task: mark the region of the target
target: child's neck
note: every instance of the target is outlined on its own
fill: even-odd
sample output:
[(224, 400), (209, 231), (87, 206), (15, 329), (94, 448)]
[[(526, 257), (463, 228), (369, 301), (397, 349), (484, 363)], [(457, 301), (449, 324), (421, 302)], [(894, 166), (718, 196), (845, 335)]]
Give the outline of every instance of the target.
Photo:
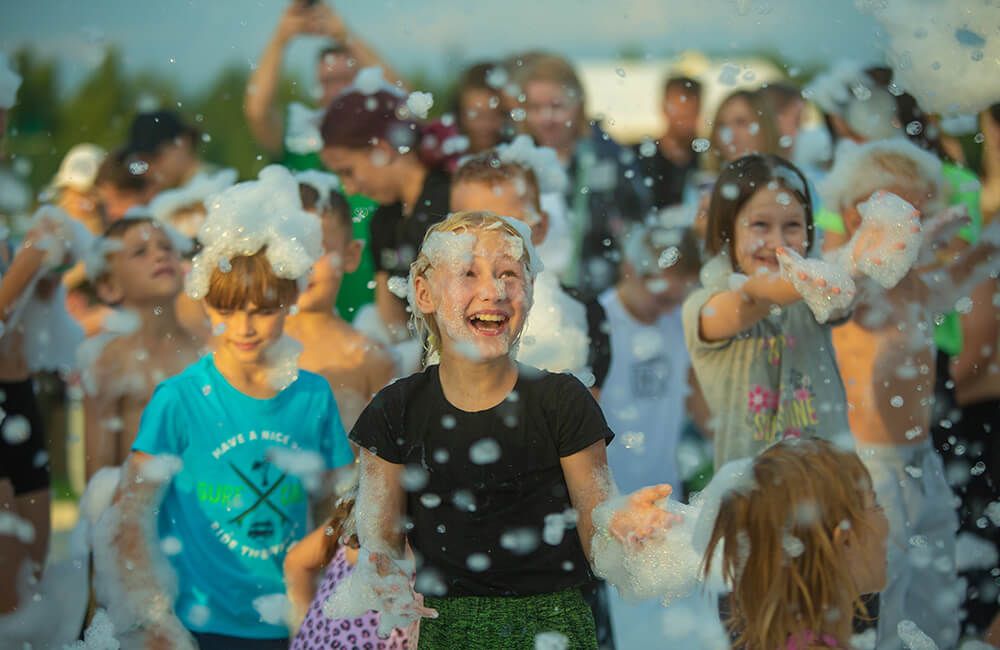
[(213, 354), (213, 360), (216, 368), (233, 388), (244, 394), (257, 399), (269, 399), (275, 396), (279, 391), (273, 387), (269, 379), (269, 367), (264, 363), (244, 363), (240, 362), (224, 352)]
[(165, 340), (175, 338), (178, 334), (185, 333), (177, 318), (174, 299), (162, 301), (142, 301), (123, 303), (122, 308), (138, 315), (140, 322), (138, 333), (144, 338), (161, 339)]
[(473, 361), (455, 352), (442, 350), (439, 368), (439, 375), (445, 397), (450, 404), (459, 409), (470, 412), (486, 410), (499, 404), (514, 388), (518, 375), (517, 364), (510, 355), (486, 361)]

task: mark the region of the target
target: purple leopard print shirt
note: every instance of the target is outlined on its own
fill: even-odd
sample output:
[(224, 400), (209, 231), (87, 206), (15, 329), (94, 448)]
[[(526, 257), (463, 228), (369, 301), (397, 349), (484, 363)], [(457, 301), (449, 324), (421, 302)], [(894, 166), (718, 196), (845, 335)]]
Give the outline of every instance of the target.
[(323, 604), (332, 594), (337, 584), (351, 573), (353, 567), (346, 561), (345, 550), (341, 545), (330, 563), (299, 631), (291, 643), (290, 650), (409, 650), (415, 647), (403, 632), (395, 628), (388, 639), (378, 639), (376, 632), (380, 617), (376, 612), (370, 611), (360, 617), (349, 619), (330, 619), (323, 612)]

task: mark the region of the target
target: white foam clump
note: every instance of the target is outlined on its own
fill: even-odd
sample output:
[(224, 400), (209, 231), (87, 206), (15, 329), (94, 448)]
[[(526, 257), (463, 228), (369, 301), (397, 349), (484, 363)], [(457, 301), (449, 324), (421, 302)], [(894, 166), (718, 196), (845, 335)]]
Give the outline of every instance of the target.
[[(857, 288), (847, 268), (823, 259), (805, 259), (792, 250), (787, 249), (777, 256), (783, 276), (789, 280), (813, 313), (818, 323), (825, 323), (832, 317), (848, 312), (857, 293)], [(799, 274), (805, 274), (807, 279), (802, 279)], [(825, 286), (819, 285), (821, 279)]]
[(320, 127), (325, 112), (324, 108), (314, 109), (310, 108), (298, 102), (292, 102), (288, 107), (288, 112), (285, 136), (284, 140), (285, 146), (290, 152), (301, 155), (314, 153), (322, 150), (323, 142)]
[[(372, 551), (363, 547), (359, 550), (356, 568), (337, 585), (333, 594), (323, 603), (322, 610), (327, 617), (336, 619), (355, 618), (369, 611), (376, 611), (380, 614), (378, 634), (386, 638), (394, 628), (406, 629), (410, 624), (420, 620), (418, 616), (410, 610), (417, 605), (408, 576), (413, 575), (415, 566), (411, 560), (395, 559), (399, 572), (391, 572), (386, 576), (381, 576), (371, 559)], [(379, 594), (392, 594), (391, 598)]]
[(996, 63), (1000, 58), (1000, 4), (995, 0), (982, 0), (978, 2), (941, 2), (926, 0), (891, 0), (887, 1), (857, 0), (858, 7), (872, 14), (879, 21), (887, 36), (886, 57), (894, 72), (893, 84), (913, 95), (925, 111), (944, 114), (975, 113), (996, 102), (1000, 94), (1000, 78), (996, 73)]
[(344, 94), (355, 91), (365, 95), (373, 95), (381, 91), (388, 92), (398, 96), (403, 95), (399, 88), (389, 83), (384, 77), (382, 68), (378, 66), (371, 66), (359, 70), (354, 79), (353, 83), (340, 94)]
[(957, 566), (957, 570), (961, 572), (973, 570), (991, 570), (997, 567), (1000, 556), (996, 547), (993, 543), (977, 535), (963, 531), (956, 537), (956, 549), (955, 553)]
[(257, 597), (252, 601), (252, 605), (259, 615), (261, 621), (271, 625), (283, 625), (287, 624), (289, 615), (291, 611), (291, 604), (289, 599), (285, 593), (275, 593)]
[(898, 623), (897, 628), (897, 633), (904, 646), (907, 650), (938, 650), (938, 646), (933, 639), (920, 629), (915, 622), (908, 620), (903, 620)]
[(238, 172), (234, 169), (224, 169), (211, 173), (198, 173), (187, 183), (179, 188), (163, 191), (155, 196), (148, 206), (148, 211), (156, 220), (170, 224), (172, 215), (179, 210), (197, 204), (203, 205), (213, 196), (221, 192), (235, 183), (238, 177)]
[(29, 544), (33, 542), (35, 537), (35, 530), (31, 522), (11, 512), (0, 512), (0, 536), (16, 537), (22, 544)]
[(531, 136), (524, 134), (516, 136), (509, 144), (497, 145), (497, 155), (501, 161), (520, 165), (531, 169), (534, 173), (539, 184), (539, 190), (541, 194), (556, 193), (564, 193), (568, 184), (568, 177), (560, 162), (556, 153), (552, 148), (535, 145)]
[(411, 114), (421, 119), (426, 119), (430, 110), (434, 103), (433, 95), (427, 92), (415, 91), (407, 96), (406, 105)]
[(322, 485), (323, 476), (326, 470), (326, 464), (321, 455), (313, 451), (278, 447), (273, 447), (267, 451), (268, 460), (282, 471), (298, 478), (309, 493), (315, 493)]
[[(920, 252), (922, 241), (919, 214), (911, 204), (891, 193), (880, 191), (858, 206), (863, 222), (847, 247), (854, 255), (855, 268), (889, 290), (897, 285), (913, 266)], [(881, 240), (874, 248), (855, 251), (854, 245), (862, 241), (873, 233)]]
[(562, 633), (555, 631), (538, 633), (534, 639), (534, 650), (569, 650), (569, 639)]
[(118, 650), (122, 647), (115, 635), (115, 626), (104, 609), (97, 609), (89, 625), (84, 633), (84, 639), (76, 641), (73, 645), (66, 645), (62, 650)]
[(15, 105), (17, 93), (22, 81), (21, 76), (15, 72), (5, 53), (0, 52), (0, 109), (10, 109)]
[(888, 91), (876, 84), (864, 70), (867, 66), (855, 60), (842, 60), (834, 63), (827, 71), (816, 76), (803, 90), (803, 97), (819, 106), (825, 113), (841, 117), (854, 132), (868, 139), (879, 140), (902, 135), (902, 129), (895, 118), (896, 108), (895, 99)]
[(340, 190), (341, 186), (339, 178), (335, 174), (313, 169), (300, 171), (295, 173), (295, 178), (298, 183), (307, 185), (316, 191), (318, 195), (317, 208), (321, 211), (329, 206), (331, 194)]
[(469, 455), (471, 461), (477, 465), (485, 465), (497, 462), (501, 456), (501, 448), (498, 442), (493, 438), (484, 438), (474, 443), (470, 448)]
[(533, 282), (545, 268), (536, 248), (532, 242), (530, 227), (520, 220), (501, 215), (499, 218), (509, 227), (518, 233), (518, 237), (508, 237), (508, 242), (511, 247), (509, 254), (515, 259), (527, 258), (529, 276)]
[(285, 389), (297, 380), (299, 373), (299, 358), (303, 349), (302, 344), (287, 335), (283, 335), (280, 339), (268, 348), (264, 353), (264, 358), (268, 383), (275, 389), (280, 391)]
[(41, 231), (41, 235), (35, 243), (36, 247), (46, 251), (44, 265), (48, 269), (54, 269), (62, 266), (68, 256), (71, 263), (83, 259), (94, 240), (94, 236), (78, 221), (69, 216), (65, 211), (55, 205), (41, 205), (32, 217), (29, 229)]
[(216, 195), (209, 204), (206, 220), (197, 237), (204, 247), (194, 259), (186, 284), (188, 294), (197, 301), (205, 297), (213, 271), (238, 256), (252, 256), (266, 246), (266, 257), (278, 277), (302, 281), (307, 278), (312, 266), (322, 254), (320, 222), (311, 214), (303, 210), (296, 181), (288, 169), (272, 164), (261, 171), (257, 180), (237, 184)]
[(628, 508), (628, 495), (607, 500), (594, 510), (593, 517), (595, 532), (592, 542), (593, 567), (595, 574), (616, 587), (623, 599), (630, 601), (661, 597), (665, 604), (689, 594), (700, 582), (701, 556), (692, 545), (693, 535), (692, 525), (697, 519), (696, 508), (670, 500), (666, 502), (666, 510), (681, 517), (681, 521), (653, 534), (639, 546), (629, 549), (610, 533), (611, 519), (616, 511)]
[(31, 428), (30, 421), (24, 416), (17, 413), (6, 418), (0, 431), (0, 435), (8, 445), (16, 445), (24, 443), (30, 438), (31, 432)]
[(522, 363), (552, 372), (571, 372), (587, 385), (593, 382), (593, 376), (587, 365), (590, 342), (585, 306), (567, 294), (560, 286), (557, 275), (547, 270), (539, 274), (534, 283), (533, 302), (523, 329), (516, 358)]

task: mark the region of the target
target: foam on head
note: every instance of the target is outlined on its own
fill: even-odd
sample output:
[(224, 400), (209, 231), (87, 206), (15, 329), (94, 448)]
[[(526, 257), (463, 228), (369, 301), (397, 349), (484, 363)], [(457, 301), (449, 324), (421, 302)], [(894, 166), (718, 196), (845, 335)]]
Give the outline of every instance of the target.
[(538, 273), (543, 270), (543, 265), (532, 242), (530, 229), (521, 221), (487, 212), (457, 212), (431, 227), (426, 234), (416, 260), (411, 264), (408, 285), (408, 300), (415, 328), (420, 336), (427, 336), (426, 346), (431, 353), (437, 352), (440, 344), (440, 332), (433, 318), (427, 318), (417, 306), (415, 300), (414, 279), (419, 276), (426, 276), (433, 268), (446, 268), (457, 269), (472, 263), (474, 249), (478, 240), (476, 233), (488, 230), (498, 230), (506, 235), (504, 241), (507, 249), (496, 253), (506, 254), (522, 262), (526, 272), (528, 296), (530, 305), (531, 288)]
[(226, 269), (234, 258), (252, 256), (262, 250), (276, 277), (302, 282), (306, 279), (313, 264), (322, 254), (322, 237), (319, 221), (311, 214), (303, 210), (296, 179), (283, 167), (273, 165), (261, 170), (258, 180), (236, 184), (217, 195), (209, 202), (207, 215), (197, 237), (204, 247), (195, 257), (186, 284), (187, 293), (197, 301), (207, 295), (212, 274), (217, 269)]
[(852, 207), (859, 201), (867, 199), (876, 191), (902, 187), (915, 190), (933, 197), (924, 212), (933, 214), (947, 198), (941, 163), (937, 157), (902, 138), (895, 138), (890, 140), (874, 141), (859, 145), (849, 141), (842, 142), (837, 149), (834, 166), (821, 185), (820, 192), (824, 205), (828, 208), (837, 211)]
[(198, 174), (187, 184), (176, 189), (161, 192), (149, 203), (148, 210), (154, 218), (165, 223), (172, 223), (172, 218), (176, 213), (194, 206), (204, 207), (206, 203), (215, 195), (236, 183), (238, 175), (237, 171), (233, 169), (224, 169), (210, 174)]

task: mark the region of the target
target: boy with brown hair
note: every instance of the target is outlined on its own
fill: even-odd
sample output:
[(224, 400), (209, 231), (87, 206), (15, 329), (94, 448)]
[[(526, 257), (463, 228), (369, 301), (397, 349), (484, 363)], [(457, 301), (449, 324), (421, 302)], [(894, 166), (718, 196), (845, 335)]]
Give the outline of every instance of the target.
[(129, 217), (112, 223), (95, 246), (94, 253), (86, 264), (101, 302), (118, 309), (114, 315), (105, 319), (105, 333), (86, 342), (80, 350), (85, 392), (86, 442), (86, 472), (88, 479), (101, 467), (120, 465), (128, 455), (138, 428), (141, 415), (157, 384), (187, 367), (200, 356), (203, 343), (182, 327), (177, 318), (175, 304), (183, 284), (178, 245), (167, 231), (150, 217)]
[(299, 296), (294, 314), (289, 316), (286, 326), (288, 334), (303, 345), (300, 367), (323, 376), (329, 383), (335, 397), (345, 429), (349, 430), (372, 397), (391, 380), (395, 373), (395, 365), (391, 356), (379, 345), (354, 328), (337, 314), (335, 305), (343, 277), (357, 268), (361, 258), (362, 242), (352, 238), (351, 211), (346, 201), (334, 188), (337, 182), (333, 175), (312, 171), (298, 174), (300, 195), (304, 209), (317, 215), (321, 223), (323, 255), (313, 266), (306, 288)]

